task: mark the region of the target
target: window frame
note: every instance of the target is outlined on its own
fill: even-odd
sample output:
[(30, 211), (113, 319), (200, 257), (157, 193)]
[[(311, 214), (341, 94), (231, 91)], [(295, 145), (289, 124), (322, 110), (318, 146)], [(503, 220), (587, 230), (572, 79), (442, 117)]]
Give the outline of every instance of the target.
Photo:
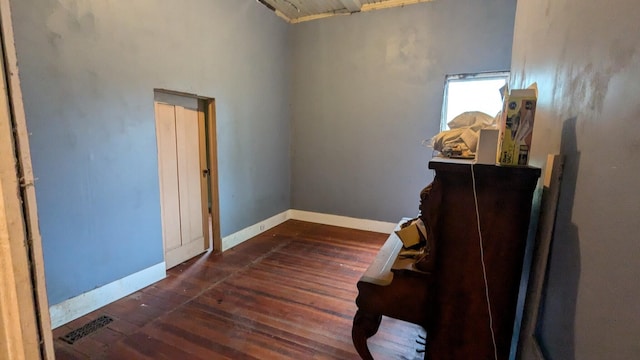
[(443, 102), (441, 112), (440, 127), (440, 131), (448, 130), (447, 122), (447, 113), (449, 97), (449, 85), (451, 82), (470, 81), (504, 79), (507, 86), (509, 85), (510, 77), (510, 70), (504, 70), (502, 71), (497, 71), (473, 73), (449, 74), (445, 76), (443, 98)]

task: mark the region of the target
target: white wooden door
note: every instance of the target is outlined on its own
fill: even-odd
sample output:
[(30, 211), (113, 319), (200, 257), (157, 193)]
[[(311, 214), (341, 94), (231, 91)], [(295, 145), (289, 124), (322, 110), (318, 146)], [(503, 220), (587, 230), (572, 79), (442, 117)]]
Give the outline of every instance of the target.
[(206, 203), (203, 194), (204, 185), (203, 166), (206, 162), (202, 161), (203, 153), (200, 129), (203, 125), (198, 111), (180, 106), (156, 102), (156, 123), (161, 201), (162, 223), (162, 229), (166, 267), (170, 268), (183, 262), (205, 251), (208, 243), (208, 219), (204, 216)]

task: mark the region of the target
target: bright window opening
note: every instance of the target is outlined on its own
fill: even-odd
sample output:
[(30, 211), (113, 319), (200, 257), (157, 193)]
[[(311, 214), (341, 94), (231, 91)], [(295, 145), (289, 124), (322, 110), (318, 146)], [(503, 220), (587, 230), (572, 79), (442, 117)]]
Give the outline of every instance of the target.
[(447, 123), (462, 113), (469, 111), (478, 111), (483, 112), (491, 116), (495, 116), (502, 110), (502, 95), (500, 90), (507, 84), (509, 77), (509, 72), (493, 72), (491, 73), (469, 74), (448, 75), (445, 80), (444, 100), (441, 124), (441, 130), (449, 130)]

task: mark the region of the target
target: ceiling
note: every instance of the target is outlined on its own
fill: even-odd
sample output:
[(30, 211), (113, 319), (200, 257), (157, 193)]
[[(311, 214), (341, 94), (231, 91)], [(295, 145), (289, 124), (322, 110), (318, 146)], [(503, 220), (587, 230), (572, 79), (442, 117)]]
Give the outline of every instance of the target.
[(342, 15), (348, 15), (353, 13), (369, 11), (393, 7), (400, 7), (413, 4), (431, 1), (433, 0), (256, 0), (273, 11), (279, 16), (290, 23), (297, 23), (331, 16)]

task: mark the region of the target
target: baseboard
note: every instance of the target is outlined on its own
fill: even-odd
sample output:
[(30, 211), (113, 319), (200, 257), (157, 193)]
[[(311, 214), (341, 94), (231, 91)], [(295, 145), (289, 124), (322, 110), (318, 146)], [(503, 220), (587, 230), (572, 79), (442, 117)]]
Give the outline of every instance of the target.
[(343, 227), (351, 228), (361, 230), (377, 232), (389, 234), (394, 230), (397, 224), (395, 223), (385, 222), (373, 220), (355, 218), (343, 216), (290, 209), (288, 213), (288, 218), (298, 220)]
[(290, 209), (227, 236), (222, 238), (222, 252), (230, 249), (253, 237), (278, 225), (290, 219), (350, 228), (361, 230), (385, 233), (391, 233), (395, 228), (397, 224), (393, 223), (335, 215), (298, 210)]
[(226, 236), (222, 238), (222, 251), (225, 251), (251, 238), (284, 222), (289, 219), (287, 210), (281, 213), (259, 222), (230, 235)]
[(165, 278), (166, 276), (166, 264), (163, 262), (158, 264), (80, 295), (57, 304), (50, 307), (51, 324), (54, 329), (128, 295)]
[[(166, 274), (166, 264), (163, 262), (158, 264), (63, 302), (50, 307), (51, 324), (54, 329), (113, 302), (165, 278)], [(397, 224), (393, 223), (342, 216), (290, 209), (222, 238), (222, 251), (225, 251), (290, 219), (376, 232), (391, 233)]]

